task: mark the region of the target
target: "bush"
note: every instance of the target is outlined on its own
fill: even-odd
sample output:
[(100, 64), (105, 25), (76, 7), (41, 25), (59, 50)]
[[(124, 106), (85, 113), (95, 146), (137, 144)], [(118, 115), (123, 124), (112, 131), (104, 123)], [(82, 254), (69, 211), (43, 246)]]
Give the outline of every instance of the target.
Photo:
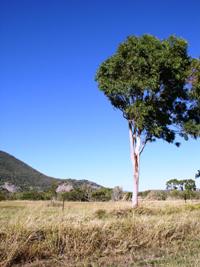
[(151, 191), (152, 190), (148, 190), (140, 192), (138, 194), (139, 197), (146, 198), (147, 196)]
[(102, 209), (98, 209), (95, 213), (95, 217), (99, 219), (103, 219), (107, 217), (107, 213), (106, 210)]
[(12, 199), (25, 200), (49, 200), (51, 199), (49, 194), (45, 192), (28, 191), (26, 192), (17, 193), (13, 194)]
[(88, 197), (87, 192), (81, 189), (74, 189), (74, 190), (67, 192), (62, 193), (58, 196), (60, 200), (71, 201), (89, 201)]
[(99, 189), (93, 192), (91, 197), (93, 201), (107, 201), (111, 200), (112, 196), (112, 189), (104, 188), (100, 188), (102, 189)]
[(5, 194), (6, 193), (0, 192), (0, 201), (6, 200), (7, 198)]
[(158, 190), (153, 190), (148, 193), (146, 198), (152, 200), (166, 200), (167, 198), (167, 193), (166, 191)]

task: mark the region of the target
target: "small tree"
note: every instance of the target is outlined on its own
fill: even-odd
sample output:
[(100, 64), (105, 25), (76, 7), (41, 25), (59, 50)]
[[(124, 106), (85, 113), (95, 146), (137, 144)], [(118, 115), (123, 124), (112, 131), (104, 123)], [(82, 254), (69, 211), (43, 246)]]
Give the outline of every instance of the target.
[[(180, 184), (182, 187), (182, 183), (176, 179), (171, 179), (167, 181), (166, 184), (166, 189), (169, 190), (175, 190), (180, 188)], [(184, 190), (182, 188), (181, 186), (181, 190)]]
[(96, 80), (100, 89), (108, 98), (113, 106), (122, 111), (123, 116), (128, 122), (130, 145), (130, 151), (133, 168), (134, 185), (132, 202), (134, 207), (138, 207), (138, 193), (140, 160), (140, 156), (144, 149), (146, 144), (156, 140), (156, 138), (165, 140), (170, 143), (175, 143), (178, 147), (180, 144), (174, 140), (177, 134), (187, 139), (189, 134), (197, 138), (200, 134), (200, 61), (189, 56), (187, 50), (187, 42), (182, 39), (171, 35), (168, 39), (160, 40), (150, 35), (145, 35), (140, 37), (132, 36), (128, 37), (126, 41), (120, 45), (116, 53), (101, 64), (96, 75)]
[(169, 190), (178, 190), (183, 191), (185, 190), (196, 191), (196, 185), (194, 180), (192, 179), (176, 180), (178, 179), (172, 179), (168, 181), (167, 181), (166, 185), (166, 189)]
[(97, 190), (96, 190), (93, 192), (91, 197), (93, 201), (107, 201), (111, 200), (112, 194), (112, 189), (106, 188), (101, 188)]
[(54, 203), (57, 196), (57, 194), (56, 190), (58, 186), (58, 183), (56, 182), (52, 182), (51, 186), (48, 191), (48, 192), (50, 196), (51, 201), (51, 205), (54, 206)]
[(192, 179), (185, 179), (184, 181), (183, 179), (184, 188), (185, 190), (192, 191), (196, 191), (196, 185), (194, 180)]

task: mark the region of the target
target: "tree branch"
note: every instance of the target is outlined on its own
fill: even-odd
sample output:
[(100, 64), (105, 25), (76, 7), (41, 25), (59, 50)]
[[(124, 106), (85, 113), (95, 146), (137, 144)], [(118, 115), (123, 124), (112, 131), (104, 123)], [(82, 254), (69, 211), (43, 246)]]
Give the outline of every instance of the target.
[(139, 154), (140, 154), (140, 156), (143, 151), (147, 143), (147, 142), (151, 140), (151, 138), (147, 137), (146, 137), (141, 147)]

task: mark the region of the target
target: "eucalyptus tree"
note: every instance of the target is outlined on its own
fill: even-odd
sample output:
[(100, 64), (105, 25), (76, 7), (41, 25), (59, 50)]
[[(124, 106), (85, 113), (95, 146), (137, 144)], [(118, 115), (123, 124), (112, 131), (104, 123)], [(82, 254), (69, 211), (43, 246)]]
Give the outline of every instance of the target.
[(166, 189), (169, 190), (176, 190), (185, 191), (183, 190), (192, 191), (196, 191), (196, 185), (194, 180), (192, 179), (187, 179), (179, 180), (175, 179), (171, 179), (166, 182)]
[(181, 182), (179, 180), (175, 179), (171, 179), (167, 181), (166, 184), (166, 189), (169, 190), (176, 190), (180, 188), (182, 190), (183, 190), (183, 186)]
[(131, 161), (133, 165), (133, 173), (134, 181), (132, 202), (135, 208), (138, 204), (138, 192), (140, 161), (140, 156), (148, 142), (154, 141), (161, 138), (169, 143), (174, 143), (178, 146), (181, 144), (175, 140), (178, 133), (187, 140), (189, 135), (191, 135), (196, 138), (200, 135), (199, 116), (199, 100), (200, 68), (199, 60), (193, 58), (188, 55), (187, 47), (187, 42), (183, 39), (173, 36), (162, 40), (150, 35), (144, 35), (140, 37), (134, 36), (128, 37), (124, 42), (120, 44), (115, 54), (110, 57), (101, 64), (96, 74), (96, 79), (99, 89), (103, 91), (114, 107), (122, 111), (123, 117), (127, 120), (129, 132)]

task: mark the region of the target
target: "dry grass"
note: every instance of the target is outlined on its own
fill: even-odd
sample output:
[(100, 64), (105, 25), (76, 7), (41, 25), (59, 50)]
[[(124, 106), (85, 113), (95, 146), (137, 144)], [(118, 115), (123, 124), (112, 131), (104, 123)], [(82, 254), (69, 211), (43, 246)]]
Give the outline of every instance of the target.
[(91, 266), (95, 267), (100, 266), (166, 266), (170, 267), (175, 266), (185, 266), (190, 267), (200, 266), (200, 255), (199, 251), (200, 243), (200, 203), (191, 203), (185, 204), (180, 201), (150, 201), (141, 203), (141, 206), (133, 211), (130, 203), (126, 202), (90, 203), (66, 203), (64, 213), (59, 204), (54, 207), (50, 206), (49, 202), (7, 201), (0, 203), (0, 266), (4, 267), (15, 266), (33, 267), (62, 266)]

